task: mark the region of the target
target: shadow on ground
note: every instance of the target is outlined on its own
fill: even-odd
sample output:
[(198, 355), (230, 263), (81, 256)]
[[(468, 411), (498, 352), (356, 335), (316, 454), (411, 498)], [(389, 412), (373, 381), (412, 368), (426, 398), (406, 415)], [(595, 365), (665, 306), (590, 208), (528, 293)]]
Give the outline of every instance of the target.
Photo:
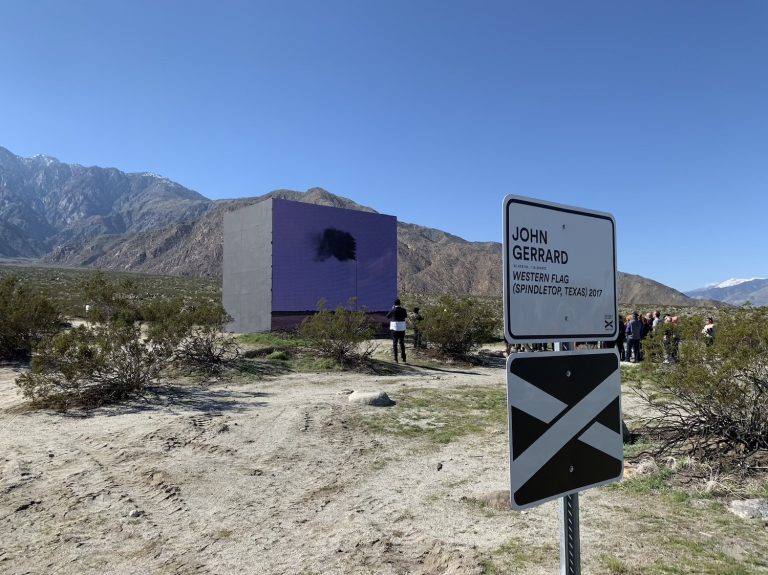
[[(468, 371), (460, 369), (454, 369), (447, 367), (439, 367), (424, 363), (418, 360), (410, 359), (408, 363), (396, 363), (389, 361), (373, 360), (367, 366), (369, 371), (377, 375), (394, 376), (408, 374), (416, 374), (423, 370), (457, 374), (483, 376), (484, 374), (473, 371)], [(493, 367), (497, 366), (484, 361), (482, 365)], [(503, 362), (498, 366), (503, 367)]]
[(288, 364), (280, 361), (258, 360), (247, 358), (239, 358), (230, 365), (233, 374), (254, 376), (260, 379), (268, 377), (274, 377), (288, 373), (292, 371)]
[(201, 387), (173, 386), (166, 386), (158, 392), (155, 406), (165, 408), (170, 406), (203, 412), (221, 412), (232, 411), (241, 412), (267, 406), (267, 401), (257, 401), (261, 398), (268, 398), (271, 394), (262, 392), (225, 389), (213, 389)]
[(58, 414), (67, 418), (84, 418), (100, 416), (109, 417), (157, 411), (167, 412), (169, 408), (207, 413), (244, 412), (267, 406), (267, 401), (257, 401), (261, 398), (266, 398), (271, 395), (261, 392), (226, 389), (212, 389), (200, 386), (159, 385), (146, 389), (142, 396), (128, 400), (119, 404), (107, 405), (90, 409), (74, 409)]

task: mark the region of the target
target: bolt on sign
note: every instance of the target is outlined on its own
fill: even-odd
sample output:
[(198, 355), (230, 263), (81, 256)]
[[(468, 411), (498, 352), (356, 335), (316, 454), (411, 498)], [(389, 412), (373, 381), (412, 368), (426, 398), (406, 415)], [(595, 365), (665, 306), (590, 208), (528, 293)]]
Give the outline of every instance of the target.
[(618, 353), (614, 348), (583, 351), (515, 353), (507, 359), (507, 400), (508, 406), (511, 506), (514, 510), (522, 510), (559, 497), (620, 480), (623, 472), (623, 444), (621, 430), (620, 367)]
[(504, 198), (504, 310), (505, 337), (509, 342), (574, 341), (608, 341), (617, 337), (615, 222), (610, 214), (536, 200), (510, 194)]

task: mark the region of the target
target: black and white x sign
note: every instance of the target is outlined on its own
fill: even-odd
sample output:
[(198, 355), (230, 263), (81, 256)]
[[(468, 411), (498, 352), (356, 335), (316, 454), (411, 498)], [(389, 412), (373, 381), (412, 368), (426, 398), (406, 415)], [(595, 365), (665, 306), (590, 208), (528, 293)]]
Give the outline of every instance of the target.
[(621, 431), (620, 375), (618, 354), (615, 349), (585, 351), (521, 353), (511, 355), (507, 362), (507, 389), (510, 443), (510, 469), (511, 503), (513, 509), (524, 509), (565, 495), (619, 480), (623, 469), (623, 447)]

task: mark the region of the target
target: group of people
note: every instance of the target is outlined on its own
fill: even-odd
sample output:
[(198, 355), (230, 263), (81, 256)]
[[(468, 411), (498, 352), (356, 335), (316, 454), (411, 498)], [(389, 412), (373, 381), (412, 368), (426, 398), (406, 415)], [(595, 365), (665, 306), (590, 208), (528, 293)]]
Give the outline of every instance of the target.
[[(679, 317), (666, 314), (662, 317), (658, 310), (642, 316), (636, 311), (631, 314), (619, 319), (619, 333), (616, 343), (621, 361), (636, 362), (643, 360), (642, 341), (647, 337), (661, 332), (662, 342), (664, 350), (664, 363), (676, 362), (679, 345), (679, 337), (676, 329), (665, 329), (665, 327), (675, 328), (679, 322)], [(714, 342), (715, 328), (713, 317), (707, 317), (705, 325), (701, 332), (708, 346)]]
[[(625, 361), (633, 363), (641, 361), (643, 357), (642, 342), (650, 335), (660, 333), (664, 350), (664, 363), (671, 363), (677, 360), (679, 344), (679, 337), (677, 327), (680, 321), (680, 317), (667, 314), (662, 315), (658, 310), (642, 315), (635, 311), (623, 318), (619, 318), (618, 336), (615, 342), (603, 342), (599, 347), (617, 347), (621, 361)], [(546, 351), (550, 349), (547, 343), (519, 345), (506, 342), (506, 356), (515, 351)], [(712, 317), (707, 317), (705, 325), (701, 332), (706, 344), (710, 345), (714, 342), (715, 332), (715, 325)]]
[[(637, 362), (642, 360), (642, 341), (662, 323), (673, 323), (672, 316), (666, 315), (662, 321), (660, 311), (650, 312), (644, 316), (640, 316), (639, 312), (635, 311), (624, 319), (619, 317), (619, 331), (616, 343), (621, 361)], [(676, 316), (673, 321), (677, 322), (678, 318)]]
[[(657, 310), (642, 315), (635, 311), (623, 318), (619, 318), (618, 336), (615, 344), (618, 349), (620, 360), (634, 363), (643, 360), (642, 341), (650, 335), (662, 332), (664, 352), (664, 363), (676, 361), (679, 344), (679, 338), (675, 329), (664, 329), (664, 326), (674, 328), (679, 324), (679, 317), (661, 313)], [(419, 307), (414, 307), (410, 314), (402, 305), (400, 299), (396, 299), (387, 317), (390, 321), (390, 330), (392, 338), (394, 361), (398, 362), (398, 350), (403, 363), (407, 362), (405, 339), (406, 330), (409, 322), (413, 330), (413, 348), (417, 349), (424, 346), (421, 324), (423, 320)], [(705, 325), (701, 332), (708, 346), (714, 342), (715, 326), (713, 317), (707, 317)], [(506, 356), (513, 351), (523, 351), (519, 347), (507, 342)], [(533, 344), (531, 348), (546, 350), (546, 344)]]
[(414, 334), (413, 343), (413, 348), (417, 349), (424, 346), (422, 330), (420, 325), (424, 318), (420, 313), (420, 307), (414, 307), (410, 314), (402, 305), (400, 299), (395, 299), (394, 304), (387, 314), (387, 317), (390, 321), (390, 332), (392, 337), (394, 360), (398, 364), (398, 347), (403, 364), (407, 362), (407, 358), (405, 344), (405, 335), (408, 323), (410, 322)]

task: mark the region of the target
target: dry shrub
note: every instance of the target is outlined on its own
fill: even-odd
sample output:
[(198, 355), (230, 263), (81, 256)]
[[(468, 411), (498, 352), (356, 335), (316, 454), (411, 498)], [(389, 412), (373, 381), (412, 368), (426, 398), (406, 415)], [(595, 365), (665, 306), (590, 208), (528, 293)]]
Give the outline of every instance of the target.
[(465, 297), (441, 296), (438, 301), (424, 310), (423, 314), (424, 318), (420, 323), (424, 338), (432, 346), (444, 355), (455, 358), (465, 358), (474, 347), (498, 337), (502, 326), (501, 316), (497, 308), (486, 302)]
[(0, 359), (25, 359), (30, 356), (34, 348), (39, 342), (57, 332), (61, 329), (61, 315), (50, 299), (40, 292), (34, 293), (14, 276), (10, 276), (0, 281)]
[(373, 345), (364, 345), (373, 338), (375, 333), (375, 327), (367, 315), (365, 309), (356, 309), (356, 298), (351, 298), (348, 302), (346, 307), (340, 305), (333, 311), (327, 310), (325, 300), (318, 301), (318, 309), (317, 313), (303, 321), (299, 328), (299, 336), (305, 340), (307, 346), (319, 357), (333, 360), (340, 365), (346, 365), (363, 363), (369, 360), (373, 352)]
[(719, 469), (733, 467), (749, 469), (758, 465), (768, 452), (768, 309), (743, 309), (720, 313), (713, 343), (708, 341), (701, 333), (703, 318), (687, 318), (678, 329), (679, 352), (673, 363), (663, 363), (665, 352), (663, 339), (656, 334), (644, 343), (649, 361), (643, 362), (641, 375), (647, 382), (636, 392), (650, 404), (655, 415), (647, 422), (645, 432), (659, 441), (657, 454), (688, 454)]
[(228, 365), (239, 357), (241, 351), (237, 342), (232, 338), (222, 332), (220, 326), (192, 326), (180, 341), (173, 353), (173, 359), (195, 371), (210, 375), (218, 374)]
[(232, 319), (220, 304), (208, 300), (188, 301), (181, 298), (154, 301), (142, 309), (142, 315), (148, 322), (148, 336), (153, 345), (163, 348), (171, 360), (194, 371), (210, 375), (218, 374), (240, 355), (240, 348), (235, 340), (223, 332), (224, 324)]
[(140, 392), (156, 378), (163, 364), (164, 354), (158, 349), (152, 349), (141, 337), (139, 326), (132, 325), (104, 324), (92, 326), (82, 326), (59, 334), (41, 344), (32, 360), (31, 371), (20, 375), (16, 381), (24, 397), (36, 406), (66, 410), (75, 406), (88, 408), (119, 401)]
[[(185, 298), (162, 299), (139, 305), (131, 295), (132, 285), (128, 280), (116, 285), (97, 273), (84, 284), (84, 290), (93, 307), (90, 319), (98, 322), (61, 333), (40, 343), (34, 351), (31, 371), (18, 377), (16, 381), (24, 397), (34, 405), (65, 410), (75, 406), (88, 408), (119, 401), (140, 393), (158, 377), (163, 367), (173, 361), (209, 374), (218, 372), (240, 351), (235, 341), (220, 332), (228, 317), (221, 305), (210, 301)], [(140, 322), (146, 320), (146, 336), (142, 334)]]

